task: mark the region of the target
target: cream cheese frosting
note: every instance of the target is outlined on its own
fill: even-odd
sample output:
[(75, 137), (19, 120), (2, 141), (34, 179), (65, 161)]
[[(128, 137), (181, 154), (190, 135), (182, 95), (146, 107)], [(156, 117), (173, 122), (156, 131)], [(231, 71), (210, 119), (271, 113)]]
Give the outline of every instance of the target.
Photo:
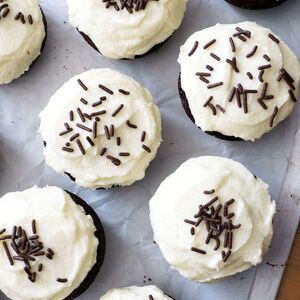
[(101, 300), (129, 300), (127, 299), (134, 300), (170, 300), (171, 298), (165, 295), (160, 289), (155, 286), (151, 285), (153, 286), (145, 286), (143, 287), (133, 286), (122, 288), (117, 289), (113, 289), (109, 291), (104, 295), (99, 299)]
[(245, 270), (261, 262), (263, 256), (268, 249), (273, 234), (272, 221), (275, 210), (275, 202), (271, 200), (267, 185), (260, 179), (251, 174), (244, 166), (239, 163), (229, 159), (218, 157), (204, 156), (190, 159), (184, 163), (172, 174), (164, 180), (150, 202), (150, 214), (155, 240), (158, 244), (165, 258), (171, 266), (178, 270), (183, 276), (196, 281), (203, 282), (213, 281)]
[(94, 69), (72, 78), (59, 89), (51, 98), (48, 105), (40, 114), (41, 120), (40, 130), (43, 140), (47, 143), (44, 152), (47, 164), (60, 173), (66, 172), (72, 175), (80, 186), (94, 189), (99, 188), (108, 188), (115, 185), (129, 185), (145, 176), (145, 172), (150, 162), (155, 156), (161, 141), (161, 122), (159, 110), (153, 102), (151, 94), (133, 79), (110, 69)]
[(0, 84), (6, 84), (19, 77), (27, 71), (31, 65), (41, 53), (42, 45), (46, 35), (43, 21), (43, 17), (37, 0), (25, 0), (21, 1), (17, 0), (5, 0), (0, 3), (0, 40), (2, 41), (0, 45)]
[[(61, 300), (71, 294), (83, 281), (96, 262), (98, 241), (94, 234), (96, 230), (92, 218), (86, 214), (81, 206), (76, 205), (68, 193), (56, 187), (46, 187), (42, 188), (34, 187), (21, 192), (8, 193), (0, 199), (0, 230), (7, 229), (0, 236), (0, 262), (1, 267), (0, 278), (0, 289), (12, 300), (30, 300), (34, 299)], [(20, 225), (30, 240), (35, 236), (34, 230), (38, 236), (37, 240), (43, 243), (45, 255), (39, 252), (37, 256), (33, 255), (35, 261), (29, 260), (31, 273), (35, 273), (33, 282), (27, 278), (27, 274), (24, 270), (24, 262), (14, 259), (14, 265), (10, 264), (4, 248), (5, 242), (12, 257), (17, 255), (11, 246), (11, 240), (1, 240), (1, 239), (13, 232), (13, 226), (17, 226), (16, 235), (18, 235)], [(42, 269), (39, 273), (40, 267), (42, 263)]]
[(269, 29), (252, 22), (244, 22), (237, 24), (219, 24), (195, 33), (190, 37), (181, 48), (178, 60), (181, 66), (181, 85), (186, 95), (191, 113), (195, 120), (195, 124), (204, 131), (211, 132), (215, 131), (227, 136), (232, 136), (246, 140), (254, 141), (270, 130), (287, 117), (293, 110), (298, 93), (298, 89), (300, 72), (298, 59), (286, 44)]
[[(115, 1), (86, 0), (83, 5), (81, 0), (67, 0), (69, 8), (69, 17), (70, 23), (80, 31), (86, 34), (93, 42), (99, 51), (105, 56), (114, 59), (121, 59), (123, 58), (132, 59), (137, 55), (141, 55), (146, 53), (155, 45), (161, 43), (171, 36), (175, 30), (179, 27), (182, 21), (186, 7), (186, 0), (172, 0), (146, 1), (146, 8), (136, 11), (136, 6), (131, 9), (121, 9), (121, 5), (119, 0)], [(119, 9), (115, 9), (115, 5), (109, 5), (108, 2), (112, 2), (116, 4)]]

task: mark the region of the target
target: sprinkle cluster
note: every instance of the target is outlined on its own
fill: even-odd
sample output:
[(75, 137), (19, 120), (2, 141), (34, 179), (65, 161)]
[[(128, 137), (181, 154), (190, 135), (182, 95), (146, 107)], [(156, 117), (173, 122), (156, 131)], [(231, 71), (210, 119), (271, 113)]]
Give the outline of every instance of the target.
[[(88, 113), (84, 111), (79, 107), (69, 112), (69, 121), (64, 122), (64, 129), (59, 134), (60, 137), (68, 138), (68, 140), (62, 148), (63, 151), (71, 153), (76, 149), (80, 151), (82, 155), (86, 155), (86, 151), (81, 140), (84, 139), (93, 147), (95, 146), (95, 141), (97, 138), (100, 125), (103, 128), (105, 135), (107, 141), (114, 139), (117, 146), (120, 147), (122, 144), (122, 138), (118, 135), (112, 120), (116, 117), (126, 108), (125, 104), (121, 104), (115, 108), (111, 113), (103, 109), (99, 109), (104, 101), (109, 101), (109, 96), (113, 95), (115, 92), (110, 89), (106, 86), (99, 84), (98, 87), (106, 96), (100, 96), (99, 100), (91, 103), (87, 100), (83, 98), (79, 99), (81, 103), (85, 105), (88, 109), (93, 111)], [(120, 157), (126, 157), (130, 156), (130, 153), (125, 151), (120, 151), (117, 158), (111, 155), (107, 147), (103, 146), (99, 151), (99, 155), (102, 156), (106, 155), (106, 158), (112, 162), (116, 166), (121, 165)], [(140, 140), (141, 148), (146, 152), (151, 153), (151, 149), (144, 143), (147, 135), (145, 131), (141, 131)], [(102, 124), (100, 116), (110, 114), (111, 120), (111, 124)], [(129, 130), (138, 130), (138, 126), (127, 119), (126, 124)], [(78, 79), (77, 82), (82, 89), (86, 92), (88, 91), (88, 87), (83, 83), (81, 79)], [(130, 92), (121, 88), (116, 92), (129, 97)], [(81, 133), (75, 132), (76, 128), (82, 129)], [(82, 132), (86, 132), (86, 136), (83, 136)]]
[[(43, 242), (40, 241), (40, 237), (37, 232), (37, 225), (35, 220), (32, 220), (31, 227), (32, 233), (29, 237), (25, 230), (20, 226), (13, 226), (12, 232), (11, 234), (3, 235), (6, 231), (6, 229), (0, 230), (0, 241), (1, 241), (8, 260), (12, 267), (18, 261), (24, 263), (24, 271), (30, 281), (34, 283), (36, 280), (37, 272), (39, 273), (43, 271), (43, 264), (41, 263), (38, 264), (37, 270), (34, 271), (31, 263), (36, 261), (40, 257), (45, 257), (52, 261), (55, 254), (51, 248), (45, 249)], [(67, 279), (63, 278), (57, 278), (57, 282), (67, 282)]]
[[(207, 235), (205, 241), (206, 244), (209, 244), (212, 239), (215, 243), (213, 250), (216, 251), (221, 247), (225, 248), (221, 253), (223, 262), (225, 263), (231, 255), (231, 251), (233, 244), (233, 234), (235, 230), (241, 227), (241, 224), (233, 225), (232, 218), (236, 215), (232, 212), (229, 212), (229, 206), (235, 202), (234, 198), (228, 201), (224, 205), (220, 204), (216, 205), (215, 204), (220, 198), (216, 196), (205, 204), (199, 206), (199, 209), (194, 216), (194, 220), (186, 219), (185, 218), (184, 222), (192, 226), (190, 231), (191, 235), (195, 235), (196, 228), (203, 222), (205, 223), (207, 231)], [(191, 251), (201, 254), (205, 255), (206, 251), (192, 246)], [(211, 195), (215, 193), (214, 189), (202, 192), (206, 195)], [(222, 234), (225, 229), (225, 232), (223, 242), (221, 241), (222, 237)]]
[(105, 6), (108, 10), (111, 6), (112, 7), (117, 11), (123, 10), (125, 9), (131, 14), (135, 12), (137, 12), (141, 10), (145, 10), (147, 5), (149, 1), (160, 1), (158, 0), (102, 0), (103, 3), (106, 3), (106, 6)]
[[(8, 2), (7, 4), (7, 0), (0, 0), (0, 19), (3, 18), (7, 17), (10, 13), (11, 12)], [(15, 21), (19, 21), (23, 24), (26, 24), (27, 21), (31, 26), (33, 23), (33, 19), (32, 15), (28, 14), (30, 15), (25, 16), (22, 12), (18, 12), (15, 16), (14, 19)]]
[[(272, 68), (271, 59), (266, 53), (263, 57), (266, 63), (258, 67), (257, 70), (250, 72), (245, 72), (250, 81), (256, 76), (260, 82), (264, 84), (261, 94), (257, 96), (257, 104), (261, 106), (265, 110), (269, 109), (267, 103), (275, 98), (274, 95), (270, 94), (268, 90), (268, 82), (265, 82), (264, 75), (268, 70)], [(232, 102), (235, 98), (238, 108), (242, 109), (246, 115), (249, 111), (248, 98), (248, 94), (258, 94), (258, 90), (247, 88), (240, 83), (236, 86), (233, 86), (228, 99), (228, 102)], [(225, 60), (232, 68), (235, 73), (240, 73), (239, 64), (235, 56), (236, 50), (235, 38), (245, 43), (250, 39), (252, 34), (249, 30), (245, 30), (237, 26), (233, 35), (229, 38), (229, 42), (233, 56)], [(294, 84), (294, 80), (287, 70), (283, 68), (278, 71), (277, 82), (285, 81), (288, 87), (290, 98), (293, 102), (298, 102), (294, 93), (295, 88)], [(205, 71), (198, 72), (195, 74), (200, 80), (206, 84), (207, 89), (213, 89), (222, 86), (224, 82), (210, 82), (211, 72), (215, 71), (211, 65), (207, 65)], [(214, 116), (216, 116), (218, 111), (224, 114), (226, 111), (220, 104), (213, 104), (214, 96), (210, 96), (203, 105), (204, 108), (209, 108)], [(271, 115), (268, 126), (273, 127), (278, 111), (278, 107), (276, 105)], [(259, 48), (256, 44), (246, 56), (247, 60), (255, 56)], [(187, 56), (192, 56), (199, 47), (199, 42), (196, 40), (194, 44)], [(204, 51), (208, 49), (218, 41), (213, 39), (203, 46)], [(280, 42), (273, 34), (269, 33), (268, 36), (274, 43), (279, 44)], [(221, 58), (215, 53), (211, 52), (210, 55), (216, 62), (220, 62)]]

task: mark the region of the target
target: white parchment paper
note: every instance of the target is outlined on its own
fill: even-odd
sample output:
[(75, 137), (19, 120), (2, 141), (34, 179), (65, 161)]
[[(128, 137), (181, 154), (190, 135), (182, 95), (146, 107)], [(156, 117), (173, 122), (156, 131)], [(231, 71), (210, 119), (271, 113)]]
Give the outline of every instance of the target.
[[(229, 5), (224, 0), (190, 0), (184, 21), (180, 28), (160, 51), (144, 58), (131, 61), (111, 61), (101, 56), (88, 45), (68, 22), (66, 2), (61, 0), (41, 0), (40, 2), (48, 21), (48, 38), (45, 50), (41, 58), (30, 72), (12, 84), (0, 87), (0, 197), (8, 192), (26, 189), (34, 185), (56, 185), (73, 192), (84, 198), (96, 211), (101, 218), (105, 229), (107, 242), (107, 251), (104, 264), (95, 282), (79, 299), (86, 300), (96, 300), (110, 288), (131, 285), (155, 284), (178, 300), (246, 299), (251, 289), (255, 272), (254, 268), (213, 285), (200, 284), (186, 280), (168, 266), (153, 239), (149, 218), (148, 202), (162, 180), (188, 158), (204, 155), (218, 155), (232, 158), (244, 164), (255, 174), (269, 183), (272, 196), (276, 199), (281, 187), (291, 151), (293, 147), (295, 133), (300, 124), (299, 119), (299, 104), (291, 117), (256, 143), (246, 142), (227, 142), (208, 136), (195, 127), (185, 114), (181, 106), (177, 90), (177, 81), (179, 70), (177, 59), (180, 45), (195, 31), (220, 23), (233, 23), (247, 20), (256, 21), (262, 25), (272, 28), (300, 57), (299, 43), (300, 11), (300, 1), (290, 0), (280, 7), (263, 11), (253, 11), (241, 10)], [(66, 177), (57, 174), (44, 164), (42, 140), (37, 132), (39, 125), (38, 114), (47, 103), (51, 95), (69, 78), (88, 69), (110, 67), (133, 77), (150, 90), (162, 113), (164, 141), (155, 160), (147, 172), (145, 179), (129, 187), (112, 189), (108, 191), (90, 191), (79, 188)], [(264, 262), (265, 268), (271, 267)], [(1, 293), (0, 299), (6, 299)], [(272, 247), (277, 247), (275, 240)]]

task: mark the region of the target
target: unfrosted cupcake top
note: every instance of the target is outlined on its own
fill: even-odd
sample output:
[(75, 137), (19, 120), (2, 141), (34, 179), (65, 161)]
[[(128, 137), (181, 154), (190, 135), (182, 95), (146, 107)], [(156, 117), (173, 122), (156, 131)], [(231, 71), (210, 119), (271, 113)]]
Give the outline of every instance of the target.
[(130, 185), (135, 181), (143, 178), (150, 162), (155, 156), (161, 141), (161, 122), (159, 110), (153, 102), (151, 94), (133, 79), (110, 69), (94, 69), (72, 78), (59, 89), (52, 97), (47, 106), (40, 114), (41, 120), (40, 132), (46, 144), (44, 152), (47, 163), (59, 173), (67, 173), (74, 177), (77, 183), (82, 186), (94, 189), (99, 188), (108, 188), (115, 185)]
[(28, 70), (33, 61), (40, 55), (42, 44), (45, 37), (45, 31), (42, 14), (37, 0), (4, 0), (0, 2), (0, 67), (0, 84), (6, 84), (19, 77)]
[(40, 188), (35, 187), (21, 192), (8, 193), (0, 199), (0, 263), (1, 267), (0, 278), (0, 290), (6, 294), (10, 299), (17, 300), (43, 299), (50, 300), (61, 300), (71, 294), (83, 281), (96, 262), (98, 240), (94, 234), (96, 230), (92, 218), (86, 214), (81, 206), (76, 205), (68, 193), (56, 187), (50, 187)]
[(144, 54), (154, 46), (166, 40), (180, 25), (182, 21), (186, 7), (186, 0), (173, 0), (119, 1), (86, 0), (84, 4), (79, 0), (68, 0), (69, 12), (69, 17), (71, 24), (90, 38), (100, 52), (105, 56), (114, 59), (118, 59), (127, 58), (131, 59), (138, 55)]
[(213, 132), (218, 132), (226, 136), (230, 136), (253, 141), (269, 131), (288, 116), (292, 111), (297, 100), (298, 88), (300, 72), (298, 59), (283, 41), (268, 29), (251, 22), (225, 25), (220, 24), (195, 33), (191, 36), (181, 48), (178, 60), (181, 66), (181, 85), (186, 95), (191, 113), (197, 125), (204, 131)]
[(109, 291), (99, 299), (102, 300), (153, 300), (171, 300), (171, 298), (167, 296), (159, 289), (155, 286), (147, 286), (141, 287), (135, 286), (131, 286), (129, 287), (121, 288), (117, 289), (113, 289)]
[(273, 232), (272, 221), (275, 210), (275, 203), (271, 200), (267, 185), (261, 180), (252, 175), (246, 168), (239, 163), (229, 159), (218, 157), (204, 156), (191, 159), (182, 164), (176, 171), (163, 181), (150, 202), (150, 214), (155, 240), (158, 244), (166, 260), (184, 276), (190, 279), (202, 282), (208, 282), (243, 271), (261, 262), (262, 257), (269, 247)]

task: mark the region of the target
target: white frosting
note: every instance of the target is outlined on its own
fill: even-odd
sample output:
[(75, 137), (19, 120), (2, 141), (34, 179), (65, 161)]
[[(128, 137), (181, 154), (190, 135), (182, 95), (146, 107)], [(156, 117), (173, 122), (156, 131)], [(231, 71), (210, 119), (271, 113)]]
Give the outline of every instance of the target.
[(152, 295), (152, 297), (156, 300), (170, 300), (171, 298), (167, 296), (159, 289), (155, 286), (145, 286), (143, 287), (132, 286), (128, 287), (116, 289), (113, 289), (109, 291), (99, 299), (102, 300), (149, 300), (149, 296)]
[[(0, 40), (2, 41), (0, 45), (0, 84), (6, 84), (19, 77), (27, 71), (32, 63), (40, 54), (43, 41), (45, 37), (45, 31), (42, 14), (39, 5), (38, 0), (25, 0), (21, 1), (17, 0), (6, 0), (0, 4), (0, 6), (8, 3), (10, 12), (6, 17), (0, 19)], [(19, 20), (15, 20), (15, 16), (20, 12), (22, 12), (25, 18), (26, 22), (24, 25), (19, 18)], [(31, 25), (28, 20), (28, 15), (32, 15), (33, 24)], [(1, 9), (0, 17), (3, 14), (6, 8)]]
[[(232, 160), (218, 157), (204, 156), (191, 159), (182, 164), (176, 171), (163, 181), (150, 203), (150, 215), (155, 239), (168, 263), (175, 268), (184, 276), (190, 279), (202, 282), (208, 282), (243, 271), (261, 262), (262, 257), (268, 248), (272, 237), (272, 220), (275, 210), (275, 202), (271, 200), (268, 190), (268, 186), (261, 180), (256, 178), (241, 164)], [(195, 230), (195, 236), (190, 233), (191, 225), (184, 222), (185, 219), (194, 220), (194, 215), (198, 212), (199, 206), (207, 203), (216, 196), (220, 197), (216, 204), (222, 204), (231, 199), (235, 199), (234, 203), (229, 206), (228, 211), (236, 213), (232, 220), (233, 224), (241, 224), (240, 228), (233, 230), (233, 237), (232, 254), (224, 264), (221, 253), (225, 250), (223, 246), (225, 231), (220, 235), (221, 246), (217, 251), (213, 250), (216, 241), (211, 240), (209, 244), (204, 243), (208, 232), (203, 221)], [(207, 251), (205, 255), (191, 251), (192, 246)], [(216, 189), (212, 195), (206, 195), (202, 192)]]
[[(82, 32), (89, 36), (101, 53), (105, 56), (114, 59), (120, 59), (125, 58), (132, 59), (137, 55), (141, 55), (149, 51), (153, 46), (166, 40), (180, 25), (182, 21), (186, 7), (186, 0), (169, 0), (149, 1), (145, 9), (137, 12), (135, 10), (131, 15), (126, 9), (117, 11), (111, 6), (109, 9), (105, 8), (106, 4), (98, 0), (87, 0), (83, 3), (79, 0), (67, 0), (69, 8), (69, 18), (72, 25)], [(119, 0), (115, 1), (119, 4)]]
[[(108, 188), (114, 185), (129, 185), (145, 176), (145, 171), (151, 161), (155, 156), (161, 141), (161, 122), (159, 110), (153, 102), (151, 94), (133, 79), (110, 69), (94, 69), (72, 78), (59, 89), (50, 100), (48, 106), (40, 113), (41, 121), (40, 131), (43, 139), (47, 144), (44, 151), (47, 164), (60, 173), (67, 172), (76, 178), (76, 182), (81, 186), (94, 189), (99, 188)], [(80, 123), (92, 129), (95, 120), (87, 120), (83, 123), (75, 109), (79, 107), (84, 112), (89, 114), (103, 110), (107, 112), (99, 116), (101, 120), (97, 123), (97, 137), (93, 138), (93, 132), (90, 133), (77, 127), (75, 123)], [(80, 139), (86, 152), (83, 156), (74, 139), (70, 146), (74, 151), (70, 153), (61, 149), (74, 133), (80, 133)], [(103, 128), (112, 124), (114, 124), (114, 136), (108, 141)], [(66, 121), (74, 130), (68, 134), (59, 137), (59, 133), (65, 130), (64, 124)], [(110, 155), (122, 161), (119, 166), (114, 165), (106, 155)], [(97, 102), (101, 96), (106, 96), (107, 100), (103, 101), (101, 105), (92, 108), (92, 103)], [(99, 83), (114, 91), (112, 96), (98, 87)], [(113, 118), (112, 113), (122, 104), (124, 105), (123, 109)], [(81, 88), (77, 81), (79, 78), (88, 88), (87, 92)], [(69, 121), (69, 110), (74, 111), (74, 122)], [(96, 146), (91, 146), (85, 138), (89, 135)], [(126, 124), (128, 120), (137, 126), (135, 130)], [(152, 150), (150, 154), (142, 148), (143, 143)], [(120, 152), (129, 152), (129, 156), (119, 157)], [(124, 95), (118, 91), (120, 89), (128, 91), (130, 95)], [(99, 155), (103, 147), (108, 149), (103, 156)], [(141, 141), (142, 131), (146, 132), (145, 141)], [(86, 99), (89, 103), (85, 106), (80, 100), (82, 98)], [(121, 146), (117, 145), (117, 137), (121, 137)]]
[[(36, 257), (36, 262), (30, 262), (32, 272), (36, 271), (39, 264), (43, 263), (43, 272), (37, 272), (36, 281), (37, 282), (33, 283), (27, 279), (27, 276), (23, 269), (25, 267), (23, 262), (15, 261), (13, 266), (10, 265), (0, 240), (0, 263), (1, 267), (0, 278), (0, 289), (10, 298), (14, 300), (46, 300), (60, 300), (66, 297), (81, 284), (84, 279), (95, 263), (97, 253), (98, 241), (94, 234), (96, 230), (91, 217), (86, 215), (82, 207), (76, 205), (69, 195), (58, 187), (50, 187), (40, 188), (34, 187), (21, 192), (8, 193), (0, 199), (0, 230), (5, 227), (8, 231), (2, 235), (11, 234), (14, 225), (21, 226), (24, 228), (28, 236), (32, 234), (31, 223), (34, 218), (36, 220), (37, 232), (40, 237), (40, 241), (44, 243), (44, 249), (51, 248), (55, 253), (52, 260), (50, 260), (44, 256)], [(68, 282), (64, 283), (60, 283), (55, 280), (58, 278), (67, 278)], [(14, 251), (10, 248), (12, 255)]]
[[(298, 95), (298, 88), (300, 72), (299, 65), (297, 58), (284, 42), (280, 40), (279, 45), (267, 36), (271, 31), (252, 22), (245, 22), (240, 24), (224, 25), (219, 24), (195, 33), (191, 36), (181, 48), (178, 61), (181, 66), (181, 79), (182, 87), (186, 94), (191, 112), (194, 117), (196, 125), (204, 131), (216, 131), (228, 136), (232, 136), (253, 141), (272, 129), (269, 124), (271, 116), (277, 105), (279, 111), (274, 120), (274, 127), (291, 113), (295, 103), (291, 100), (288, 90), (290, 89), (285, 80), (277, 81), (279, 70), (284, 67), (295, 80), (295, 95)], [(228, 101), (232, 87), (236, 87), (240, 82), (245, 89), (258, 90), (258, 93), (248, 94), (248, 114), (244, 113), (244, 109), (238, 107), (236, 96), (232, 102)], [(271, 68), (265, 70), (263, 78), (268, 84), (267, 95), (275, 95), (273, 100), (263, 100), (269, 109), (265, 110), (257, 101), (261, 94), (264, 84), (258, 80), (259, 74), (258, 66), (272, 64)], [(198, 72), (207, 72), (212, 74), (207, 78), (211, 84), (223, 81), (223, 86), (207, 89), (207, 83), (202, 81), (194, 74)], [(236, 31), (237, 26), (251, 32), (251, 37), (244, 42), (232, 36)], [(217, 115), (213, 116), (211, 108), (202, 106), (213, 95), (212, 105), (220, 104), (225, 110), (225, 114), (217, 109)], [(236, 57), (239, 73), (235, 72), (230, 64), (225, 61), (232, 58)], [(190, 52), (196, 40), (200, 43), (193, 55), (189, 56)], [(233, 38), (236, 48), (235, 54), (232, 52), (229, 37)], [(215, 43), (205, 50), (203, 46), (213, 39), (217, 39)], [(257, 52), (250, 58), (246, 57), (257, 44)], [(221, 61), (216, 60), (209, 55), (213, 53), (220, 57)], [(206, 70), (206, 65), (210, 65), (215, 69), (212, 71)], [(245, 74), (250, 71), (253, 76), (252, 80)], [(265, 54), (269, 56), (270, 62), (263, 58)]]

